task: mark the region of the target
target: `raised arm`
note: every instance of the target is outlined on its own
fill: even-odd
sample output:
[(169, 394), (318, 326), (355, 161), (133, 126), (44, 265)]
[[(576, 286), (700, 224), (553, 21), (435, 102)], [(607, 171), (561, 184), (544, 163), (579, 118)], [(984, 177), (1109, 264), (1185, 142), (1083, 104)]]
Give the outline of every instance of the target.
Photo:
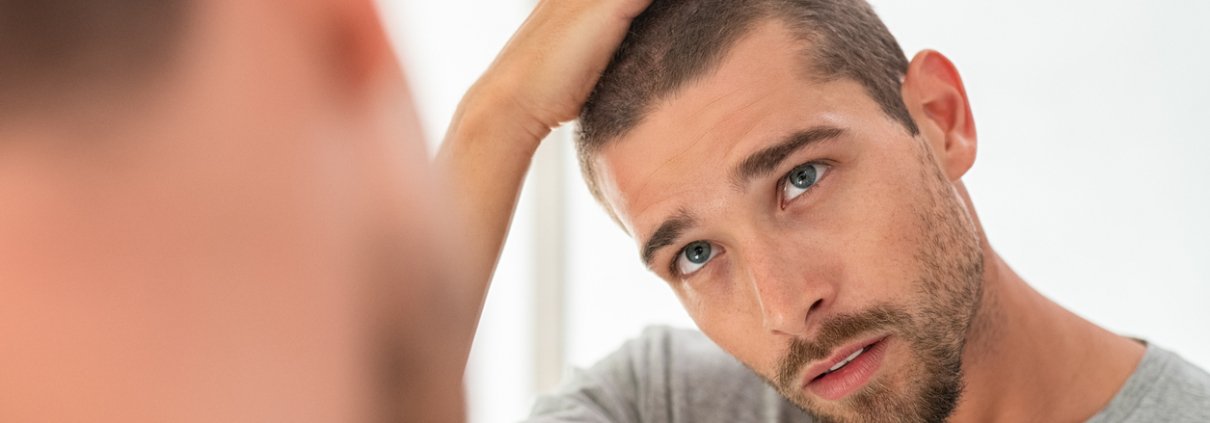
[(524, 178), (534, 153), (542, 139), (558, 126), (575, 118), (635, 17), (646, 8), (651, 0), (542, 0), (487, 71), (465, 95), (455, 115), (437, 159), (437, 166), (447, 191), (452, 194), (455, 215), (469, 242), (460, 258), (467, 267), (464, 274), (473, 283), (469, 290), (479, 310), (504, 243)]

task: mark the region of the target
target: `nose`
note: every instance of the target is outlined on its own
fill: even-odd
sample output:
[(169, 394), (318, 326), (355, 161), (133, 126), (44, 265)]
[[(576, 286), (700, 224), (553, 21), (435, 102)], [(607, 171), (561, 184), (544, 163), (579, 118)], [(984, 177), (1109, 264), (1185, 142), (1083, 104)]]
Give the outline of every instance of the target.
[(832, 302), (835, 292), (835, 285), (829, 282), (828, 275), (812, 271), (811, 260), (806, 251), (799, 251), (792, 245), (779, 245), (769, 242), (756, 241), (747, 244), (743, 256), (746, 270), (745, 275), (759, 307), (764, 329), (776, 334), (795, 337), (806, 337), (813, 318)]

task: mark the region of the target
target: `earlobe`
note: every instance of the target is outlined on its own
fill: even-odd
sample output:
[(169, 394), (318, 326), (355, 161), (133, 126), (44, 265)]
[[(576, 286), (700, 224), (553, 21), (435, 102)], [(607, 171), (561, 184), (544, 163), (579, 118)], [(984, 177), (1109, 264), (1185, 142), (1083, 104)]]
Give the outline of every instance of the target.
[(903, 95), (905, 103), (924, 136), (931, 145), (938, 161), (944, 168), (949, 179), (953, 181), (959, 180), (973, 165), (977, 149), (977, 134), (966, 91), (956, 67), (941, 52), (926, 50), (917, 54), (910, 63), (903, 85)]

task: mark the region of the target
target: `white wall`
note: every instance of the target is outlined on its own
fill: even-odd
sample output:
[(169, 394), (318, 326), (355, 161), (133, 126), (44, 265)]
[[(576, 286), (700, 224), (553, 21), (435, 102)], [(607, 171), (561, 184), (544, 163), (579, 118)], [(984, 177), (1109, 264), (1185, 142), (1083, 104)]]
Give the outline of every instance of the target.
[[(980, 157), (966, 181), (993, 245), (1030, 283), (1062, 304), (1112, 330), (1153, 340), (1210, 369), (1210, 337), (1204, 336), (1210, 317), (1210, 220), (1210, 141), (1202, 129), (1210, 120), (1210, 55), (1210, 1), (1052, 1), (874, 0), (875, 7), (909, 54), (924, 48), (938, 49), (953, 59), (965, 77), (980, 135)], [(657, 323), (693, 326), (669, 290), (640, 266), (634, 244), (599, 209), (583, 187), (570, 152), (565, 152), (566, 202), (567, 226), (566, 362), (587, 366), (647, 325)], [(440, 139), (457, 100), (525, 16), (528, 0), (382, 0), (388, 23), (399, 39), (432, 143)], [(513, 421), (523, 416), (534, 393), (532, 340), (533, 212), (526, 196), (487, 305), (467, 381), (474, 422)]]

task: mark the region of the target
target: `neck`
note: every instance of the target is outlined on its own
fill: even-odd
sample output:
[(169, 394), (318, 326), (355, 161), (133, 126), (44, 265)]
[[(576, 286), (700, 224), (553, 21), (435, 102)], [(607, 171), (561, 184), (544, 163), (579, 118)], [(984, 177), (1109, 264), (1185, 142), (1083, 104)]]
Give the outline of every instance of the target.
[(1107, 331), (1065, 309), (1037, 292), (1015, 273), (984, 241), (985, 264), (984, 291), (980, 310), (974, 320), (963, 356), (966, 389), (950, 422), (1035, 421), (1084, 421), (1106, 407), (1137, 366), (1145, 350), (1141, 344)]

